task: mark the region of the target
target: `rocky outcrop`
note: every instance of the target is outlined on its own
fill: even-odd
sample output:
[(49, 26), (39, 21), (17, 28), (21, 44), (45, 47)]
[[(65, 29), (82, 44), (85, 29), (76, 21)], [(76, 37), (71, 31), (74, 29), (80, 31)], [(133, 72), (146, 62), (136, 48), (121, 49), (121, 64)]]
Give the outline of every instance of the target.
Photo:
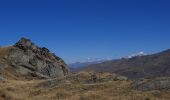
[(159, 90), (170, 89), (170, 77), (164, 77), (160, 78), (153, 79), (145, 80), (147, 79), (143, 80), (139, 80), (132, 83), (132, 88), (138, 90), (142, 91), (146, 91)]
[(11, 66), (15, 67), (17, 73), (19, 73), (23, 75), (28, 75), (28, 74), (35, 77), (46, 78), (53, 78), (60, 77), (64, 76), (68, 74), (68, 70), (67, 66), (62, 59), (57, 56), (53, 53), (50, 52), (47, 48), (43, 47), (39, 47), (33, 43), (28, 39), (24, 38), (21, 38), (15, 45), (11, 47), (8, 53), (5, 58), (9, 66)]

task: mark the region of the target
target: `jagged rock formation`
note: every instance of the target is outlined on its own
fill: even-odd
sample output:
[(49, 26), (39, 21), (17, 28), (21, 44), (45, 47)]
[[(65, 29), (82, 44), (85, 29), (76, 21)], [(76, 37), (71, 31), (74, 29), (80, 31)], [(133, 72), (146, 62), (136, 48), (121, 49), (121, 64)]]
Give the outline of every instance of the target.
[(15, 70), (15, 72), (20, 74), (23, 75), (30, 75), (36, 77), (47, 78), (51, 78), (60, 77), (64, 76), (68, 74), (68, 70), (67, 66), (62, 59), (57, 56), (53, 53), (50, 52), (47, 48), (43, 47), (41, 48), (36, 45), (30, 41), (31, 40), (25, 38), (21, 38), (14, 46), (10, 47), (6, 50), (3, 51), (7, 53), (2, 55), (1, 55), (3, 59), (3, 62), (0, 63), (0, 68), (2, 69), (9, 68), (9, 66), (12, 66)]
[(162, 77), (160, 78), (153, 79), (145, 80), (147, 79), (143, 80), (139, 80), (132, 83), (132, 88), (137, 89), (135, 90), (145, 91), (160, 90), (167, 89), (165, 90), (170, 89), (170, 77)]

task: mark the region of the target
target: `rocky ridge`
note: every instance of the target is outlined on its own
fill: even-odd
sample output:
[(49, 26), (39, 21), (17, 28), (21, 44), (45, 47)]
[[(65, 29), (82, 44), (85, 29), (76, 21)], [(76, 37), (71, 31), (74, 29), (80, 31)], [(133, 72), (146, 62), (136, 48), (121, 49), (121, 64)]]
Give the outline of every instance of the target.
[[(4, 60), (0, 63), (0, 67), (2, 70), (7, 69), (10, 67), (12, 67), (18, 75), (19, 74), (27, 76), (29, 75), (34, 77), (43, 78), (51, 78), (62, 77), (68, 74), (69, 71), (67, 66), (63, 60), (59, 57), (55, 55), (56, 54), (50, 52), (47, 48), (43, 47), (39, 47), (33, 43), (32, 44), (31, 40), (25, 38), (21, 38), (15, 45), (7, 48), (7, 50), (3, 50), (7, 53), (0, 56), (2, 56), (1, 59)], [(4, 49), (3, 47), (2, 49)]]

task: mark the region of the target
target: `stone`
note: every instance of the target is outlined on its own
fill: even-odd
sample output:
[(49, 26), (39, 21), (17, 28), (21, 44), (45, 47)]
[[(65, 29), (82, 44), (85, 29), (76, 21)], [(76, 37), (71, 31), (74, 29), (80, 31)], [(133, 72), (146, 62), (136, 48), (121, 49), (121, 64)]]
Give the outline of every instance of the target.
[[(44, 47), (39, 47), (33, 43), (32, 44), (31, 40), (25, 38), (21, 38), (10, 50), (8, 55), (6, 58), (7, 61), (9, 65), (16, 67), (17, 72), (22, 74), (25, 75), (29, 74), (29, 73), (35, 76), (50, 78), (62, 77), (68, 74), (69, 72), (68, 68), (64, 61), (60, 58), (54, 54), (50, 52), (51, 51)], [(34, 74), (37, 73), (39, 74)]]
[(145, 79), (141, 80), (134, 81), (132, 84), (132, 88), (138, 90), (142, 91), (146, 91), (159, 90), (170, 89), (170, 77), (162, 77), (158, 78), (146, 80)]
[(117, 76), (116, 79), (122, 81), (127, 81), (129, 79), (127, 77), (123, 76)]
[(2, 76), (0, 76), (0, 81), (2, 81), (6, 79)]
[(0, 69), (2, 69), (8, 66), (6, 65), (8, 64), (6, 64), (2, 62), (0, 62)]

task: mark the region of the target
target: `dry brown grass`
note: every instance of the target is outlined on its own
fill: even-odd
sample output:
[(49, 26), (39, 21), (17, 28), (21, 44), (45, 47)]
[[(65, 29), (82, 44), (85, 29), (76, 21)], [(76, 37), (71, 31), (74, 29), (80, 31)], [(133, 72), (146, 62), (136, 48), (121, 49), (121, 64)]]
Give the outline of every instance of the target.
[(56, 86), (52, 88), (43, 88), (37, 87), (38, 84), (44, 81), (45, 80), (38, 80), (24, 81), (10, 80), (6, 80), (8, 81), (4, 81), (0, 82), (0, 100), (147, 100), (147, 98), (149, 98), (148, 100), (170, 100), (170, 95), (169, 97), (170, 92), (169, 91), (165, 91), (157, 92), (159, 91), (145, 92), (135, 91), (133, 90), (129, 87), (131, 82), (125, 81), (115, 81), (103, 83), (89, 84), (83, 84), (79, 83), (75, 84), (63, 84)]
[[(39, 84), (47, 81), (48, 80), (26, 80), (20, 76), (17, 76), (17, 75), (12, 68), (9, 69), (7, 68), (3, 70), (0, 70), (1, 74), (8, 78), (8, 79), (4, 81), (0, 81), (0, 100), (170, 100), (170, 91), (164, 91), (158, 92), (160, 91), (143, 92), (132, 90), (130, 87), (131, 82), (129, 81), (110, 81), (90, 84), (84, 83), (84, 81), (89, 79), (93, 73), (94, 72), (82, 72), (78, 73), (78, 75), (79, 76), (73, 75), (74, 77), (71, 77), (71, 79), (75, 79), (75, 76), (77, 77), (80, 82), (75, 82), (71, 84), (60, 84), (52, 87), (46, 88), (40, 87), (38, 86)], [(0, 58), (4, 57), (4, 54), (8, 53), (9, 48), (7, 49), (3, 48), (5, 49), (0, 48)], [(97, 76), (101, 78), (108, 77), (106, 76), (112, 75), (109, 73), (98, 73)], [(1, 61), (3, 61), (2, 58)]]
[(13, 47), (11, 46), (7, 47), (0, 47), (0, 58), (3, 58), (7, 53), (8, 55), (9, 50)]

